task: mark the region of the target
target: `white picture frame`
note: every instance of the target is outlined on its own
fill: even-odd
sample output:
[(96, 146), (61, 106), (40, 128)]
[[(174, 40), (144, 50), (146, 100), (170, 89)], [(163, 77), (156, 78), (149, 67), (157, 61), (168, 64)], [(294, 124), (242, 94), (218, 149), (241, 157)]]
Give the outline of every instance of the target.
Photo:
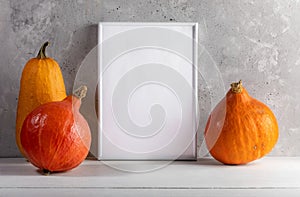
[(97, 136), (91, 136), (97, 139), (97, 146), (93, 146), (93, 152), (98, 160), (195, 160), (197, 156), (196, 136), (198, 119), (197, 52), (198, 27), (197, 23), (123, 23), (99, 22), (98, 39), (98, 71), (99, 81), (98, 85), (99, 115), (99, 123)]

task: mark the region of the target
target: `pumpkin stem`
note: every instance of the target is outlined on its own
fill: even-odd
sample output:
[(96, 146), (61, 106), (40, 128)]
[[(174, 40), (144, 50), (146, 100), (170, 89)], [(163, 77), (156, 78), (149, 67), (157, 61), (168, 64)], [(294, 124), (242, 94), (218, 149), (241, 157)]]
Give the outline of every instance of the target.
[(48, 41), (44, 43), (41, 47), (38, 53), (37, 57), (38, 59), (42, 59), (47, 58), (45, 51), (46, 47), (50, 44), (49, 43)]
[(83, 85), (84, 86), (81, 86), (77, 89), (74, 91), (73, 95), (79, 99), (81, 99), (85, 97), (87, 92), (87, 86)]
[(235, 83), (232, 83), (231, 86), (231, 91), (235, 93), (241, 93), (242, 91), (243, 85), (242, 87), (242, 82), (240, 79), (239, 82)]
[(51, 172), (49, 170), (45, 169), (42, 170), (43, 175), (47, 176), (50, 175)]

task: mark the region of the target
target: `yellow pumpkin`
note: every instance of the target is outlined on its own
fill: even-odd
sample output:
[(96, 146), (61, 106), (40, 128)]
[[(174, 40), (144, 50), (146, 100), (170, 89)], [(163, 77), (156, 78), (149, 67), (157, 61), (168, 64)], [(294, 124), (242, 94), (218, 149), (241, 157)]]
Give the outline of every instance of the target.
[(23, 122), (28, 114), (36, 108), (42, 104), (53, 101), (60, 101), (66, 98), (66, 93), (65, 86), (62, 73), (60, 68), (58, 64), (54, 59), (45, 56), (45, 50), (49, 43), (47, 42), (42, 45), (36, 58), (30, 59), (26, 64), (23, 70), (20, 82), (20, 88), (18, 102), (16, 122), (16, 143), (20, 151), (25, 158), (26, 156), (23, 149), (21, 144), (20, 135)]

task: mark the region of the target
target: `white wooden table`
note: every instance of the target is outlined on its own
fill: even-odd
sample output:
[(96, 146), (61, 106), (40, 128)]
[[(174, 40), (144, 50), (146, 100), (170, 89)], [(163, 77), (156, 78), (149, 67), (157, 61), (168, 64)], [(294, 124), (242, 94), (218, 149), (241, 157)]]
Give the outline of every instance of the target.
[[(274, 197), (279, 196), (300, 196), (300, 158), (294, 157), (266, 157), (262, 159), (246, 165), (238, 166), (229, 166), (223, 165), (211, 159), (203, 159), (196, 161), (174, 162), (160, 169), (142, 173), (126, 172), (114, 169), (100, 161), (87, 160), (77, 168), (69, 172), (52, 174), (48, 176), (41, 175), (31, 164), (20, 158), (4, 158), (0, 159), (0, 196), (58, 196), (154, 196), (270, 196)], [(115, 161), (110, 163), (121, 168), (132, 169), (152, 169), (161, 167), (161, 162), (121, 161)]]

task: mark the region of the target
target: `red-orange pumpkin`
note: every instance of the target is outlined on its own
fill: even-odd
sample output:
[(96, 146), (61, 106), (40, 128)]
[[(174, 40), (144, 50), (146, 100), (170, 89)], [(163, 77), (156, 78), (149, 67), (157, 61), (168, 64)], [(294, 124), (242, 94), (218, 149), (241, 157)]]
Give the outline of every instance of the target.
[(242, 85), (241, 80), (240, 82), (231, 84), (231, 88), (226, 95), (226, 97), (220, 101), (210, 115), (206, 125), (204, 137), (205, 137), (207, 147), (211, 155), (217, 160), (225, 164), (244, 164), (260, 158), (270, 152), (277, 142), (278, 136), (278, 125), (275, 117), (271, 110), (266, 105), (250, 96)]
[(51, 102), (41, 105), (32, 111), (26, 118), (23, 124), (21, 132), (21, 142), (28, 159), (32, 164), (40, 169), (45, 173), (52, 172), (66, 171), (76, 167), (86, 158), (91, 144), (91, 136), (88, 123), (80, 113), (79, 110), (81, 103), (81, 99), (85, 96), (87, 88), (83, 85), (79, 90), (74, 93), (74, 96), (68, 96), (63, 101)]

